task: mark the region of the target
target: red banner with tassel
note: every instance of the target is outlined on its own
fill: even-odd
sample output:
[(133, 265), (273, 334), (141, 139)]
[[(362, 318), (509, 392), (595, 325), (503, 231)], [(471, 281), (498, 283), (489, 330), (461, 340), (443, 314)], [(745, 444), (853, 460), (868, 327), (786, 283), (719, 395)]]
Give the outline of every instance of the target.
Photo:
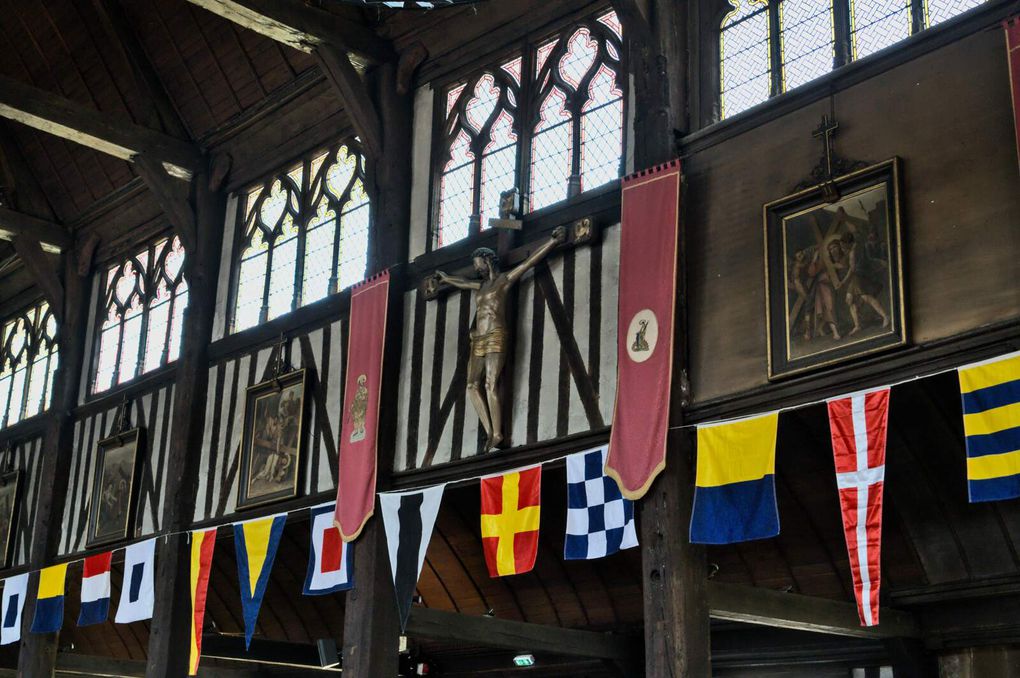
[(635, 500), (643, 496), (655, 478), (665, 467), (673, 352), (679, 206), (681, 176), (679, 159), (626, 177), (622, 180), (620, 264), (619, 277), (617, 392), (605, 473), (617, 481), (624, 497)]
[(354, 288), (351, 295), (348, 350), (342, 419), (338, 458), (337, 500), (334, 519), (343, 540), (349, 542), (357, 538), (369, 518), (374, 513), (376, 482), (378, 425), (390, 277), (386, 271), (365, 281)]

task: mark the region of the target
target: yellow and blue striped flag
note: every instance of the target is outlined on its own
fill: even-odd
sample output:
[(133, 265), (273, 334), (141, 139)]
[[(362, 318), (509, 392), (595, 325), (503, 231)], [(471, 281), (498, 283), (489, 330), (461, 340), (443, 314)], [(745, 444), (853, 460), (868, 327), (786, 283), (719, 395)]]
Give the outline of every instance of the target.
[(250, 645), (262, 600), (266, 590), (276, 553), (282, 536), (287, 514), (278, 515), (241, 522), (234, 524), (235, 546), (240, 584), (243, 616), (245, 624), (246, 650)]
[(39, 575), (36, 606), (31, 629), (31, 633), (51, 633), (59, 631), (63, 622), (66, 573), (68, 566), (67, 562), (40, 570)]
[(691, 543), (724, 544), (771, 537), (779, 534), (779, 522), (775, 491), (775, 454), (778, 412), (760, 416), (717, 424), (699, 426), (697, 432), (697, 463), (695, 496), (690, 529)]
[(962, 401), (967, 460), (967, 472), (970, 502), (992, 501), (1020, 497), (1020, 352), (959, 368), (958, 372)]

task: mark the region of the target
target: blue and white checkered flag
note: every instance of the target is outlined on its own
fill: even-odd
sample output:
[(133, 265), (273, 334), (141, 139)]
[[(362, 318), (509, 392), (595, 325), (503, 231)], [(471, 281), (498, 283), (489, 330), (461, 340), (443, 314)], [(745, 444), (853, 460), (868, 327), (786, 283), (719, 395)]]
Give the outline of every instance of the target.
[(638, 545), (635, 526), (633, 502), (622, 497), (616, 481), (603, 473), (608, 448), (604, 446), (594, 450), (575, 454), (567, 457), (567, 492), (568, 496), (565, 550), (564, 559), (597, 559)]

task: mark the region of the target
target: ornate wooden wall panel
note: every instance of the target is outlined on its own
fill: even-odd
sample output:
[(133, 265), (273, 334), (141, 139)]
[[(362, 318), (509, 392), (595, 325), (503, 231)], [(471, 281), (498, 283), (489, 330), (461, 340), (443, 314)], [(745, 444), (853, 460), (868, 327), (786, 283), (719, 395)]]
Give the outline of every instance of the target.
[[(138, 426), (145, 429), (145, 446), (139, 450), (138, 463), (140, 467), (139, 486), (135, 493), (136, 508), (133, 537), (142, 537), (159, 532), (164, 499), (166, 457), (172, 432), (171, 423), (172, 406), (175, 388), (170, 381), (130, 399), (129, 428)], [(63, 520), (64, 532), (61, 538), (59, 550), (60, 556), (85, 550), (88, 520), (97, 455), (97, 443), (115, 433), (118, 408), (121, 402), (114, 396), (107, 405), (81, 417), (75, 424), (75, 453), (69, 473), (70, 479)]]
[(13, 446), (12, 470), (20, 471), (20, 508), (12, 531), (13, 549), (9, 566), (15, 567), (27, 564), (35, 529), (36, 501), (40, 479), (39, 474), (42, 458), (42, 437), (38, 436), (19, 442)]
[[(514, 447), (605, 427), (611, 420), (615, 394), (617, 281), (618, 277), (619, 227), (604, 229), (601, 242), (571, 250), (548, 261), (523, 277), (517, 290), (517, 326), (512, 367), (503, 375), (513, 383), (513, 417), (505, 428)], [(481, 454), (483, 442), (477, 417), (466, 398), (466, 370), (469, 330), (474, 311), (470, 292), (454, 292), (426, 302), (415, 289), (406, 294), (395, 470), (399, 471), (431, 466)], [(570, 360), (583, 367), (583, 374), (573, 374)], [(593, 393), (595, 403), (580, 393)]]
[[(236, 508), (240, 458), (241, 430), (243, 423), (246, 388), (272, 377), (279, 345), (267, 345), (216, 362), (210, 368), (204, 440), (202, 445), (195, 520), (199, 521), (232, 513)], [(301, 492), (307, 495), (325, 492), (334, 488), (337, 469), (337, 435), (339, 430), (343, 380), (342, 362), (347, 340), (347, 320), (339, 320), (287, 340), (285, 358), (293, 369), (309, 369), (306, 396), (308, 414), (303, 426), (305, 443), (301, 485)]]

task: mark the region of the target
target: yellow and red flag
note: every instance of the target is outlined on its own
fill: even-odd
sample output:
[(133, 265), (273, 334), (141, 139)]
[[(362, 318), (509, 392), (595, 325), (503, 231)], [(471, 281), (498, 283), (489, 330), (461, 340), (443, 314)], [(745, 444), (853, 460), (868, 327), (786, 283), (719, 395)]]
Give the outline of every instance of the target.
[(518, 574), (530, 571), (535, 563), (539, 534), (541, 487), (541, 465), (499, 476), (481, 479), (481, 527), (484, 553), (490, 576), (494, 577)]
[(189, 670), (189, 676), (197, 675), (199, 661), (201, 653), (201, 646), (208, 585), (216, 537), (217, 528), (204, 530), (196, 530), (191, 533), (191, 553), (190, 586), (192, 607)]

